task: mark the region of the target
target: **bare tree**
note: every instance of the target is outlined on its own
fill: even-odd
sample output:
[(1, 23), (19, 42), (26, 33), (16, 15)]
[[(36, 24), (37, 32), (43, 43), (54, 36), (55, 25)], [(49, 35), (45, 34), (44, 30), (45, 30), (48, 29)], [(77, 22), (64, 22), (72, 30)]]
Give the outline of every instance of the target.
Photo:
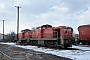
[(37, 28), (33, 27), (32, 26), (31, 30), (35, 30)]
[(6, 35), (6, 39), (5, 42), (13, 42), (15, 36), (16, 36), (15, 32), (11, 31), (13, 32), (10, 32), (10, 33)]

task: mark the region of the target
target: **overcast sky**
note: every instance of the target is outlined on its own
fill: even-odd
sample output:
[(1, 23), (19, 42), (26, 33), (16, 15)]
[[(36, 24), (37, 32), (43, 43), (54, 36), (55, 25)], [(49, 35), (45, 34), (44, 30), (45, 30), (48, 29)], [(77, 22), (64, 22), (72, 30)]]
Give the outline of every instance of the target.
[(30, 28), (40, 26), (44, 24), (49, 24), (53, 26), (59, 26), (64, 25), (69, 26), (73, 28), (75, 33), (79, 33), (78, 32), (77, 30), (78, 26), (86, 24), (90, 24), (90, 0), (0, 0), (0, 24), (1, 28), (0, 29), (0, 33), (3, 33), (3, 29), (2, 29), (3, 27), (2, 20), (5, 20), (5, 34), (10, 33), (12, 31), (17, 32), (17, 8), (14, 6), (21, 6), (20, 11), (20, 23), (19, 32), (23, 29), (27, 29), (25, 28), (32, 29)]

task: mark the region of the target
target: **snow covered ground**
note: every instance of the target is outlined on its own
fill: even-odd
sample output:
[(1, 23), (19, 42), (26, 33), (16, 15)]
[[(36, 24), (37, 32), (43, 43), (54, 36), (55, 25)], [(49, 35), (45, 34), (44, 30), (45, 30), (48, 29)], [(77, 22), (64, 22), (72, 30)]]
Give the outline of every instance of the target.
[(82, 50), (62, 50), (56, 49), (58, 50), (45, 48), (44, 47), (40, 47), (40, 48), (36, 46), (31, 46), (29, 45), (25, 46), (17, 45), (14, 43), (0, 43), (2, 44), (6, 44), (14, 46), (19, 47), (26, 49), (31, 49), (35, 51), (38, 51), (48, 53), (55, 55), (69, 58), (75, 60), (90, 60), (90, 47), (87, 47), (75, 46), (73, 44), (72, 48), (77, 48)]

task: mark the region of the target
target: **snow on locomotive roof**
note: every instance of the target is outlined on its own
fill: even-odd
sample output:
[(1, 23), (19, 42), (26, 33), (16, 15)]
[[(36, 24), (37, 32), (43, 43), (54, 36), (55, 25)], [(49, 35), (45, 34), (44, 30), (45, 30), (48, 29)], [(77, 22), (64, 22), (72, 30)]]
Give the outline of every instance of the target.
[(21, 30), (21, 32), (30, 31), (32, 30), (29, 29), (23, 29), (25, 30)]
[(52, 27), (52, 25), (47, 24), (40, 26), (35, 29), (46, 27), (49, 26), (47, 27)]

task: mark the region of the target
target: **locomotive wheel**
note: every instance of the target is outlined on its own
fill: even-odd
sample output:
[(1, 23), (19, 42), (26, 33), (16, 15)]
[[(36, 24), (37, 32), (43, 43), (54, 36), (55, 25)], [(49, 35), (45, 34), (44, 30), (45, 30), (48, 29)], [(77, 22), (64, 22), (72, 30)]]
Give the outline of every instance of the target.
[(52, 41), (50, 45), (50, 47), (54, 47), (54, 42)]
[(55, 46), (52, 47), (57, 47), (57, 42), (55, 40), (53, 45)]
[(82, 42), (83, 45), (87, 44), (85, 43), (87, 42)]
[(54, 41), (48, 41), (48, 47), (53, 48), (54, 46)]
[(46, 48), (47, 46), (48, 48), (47, 40), (44, 42)]

